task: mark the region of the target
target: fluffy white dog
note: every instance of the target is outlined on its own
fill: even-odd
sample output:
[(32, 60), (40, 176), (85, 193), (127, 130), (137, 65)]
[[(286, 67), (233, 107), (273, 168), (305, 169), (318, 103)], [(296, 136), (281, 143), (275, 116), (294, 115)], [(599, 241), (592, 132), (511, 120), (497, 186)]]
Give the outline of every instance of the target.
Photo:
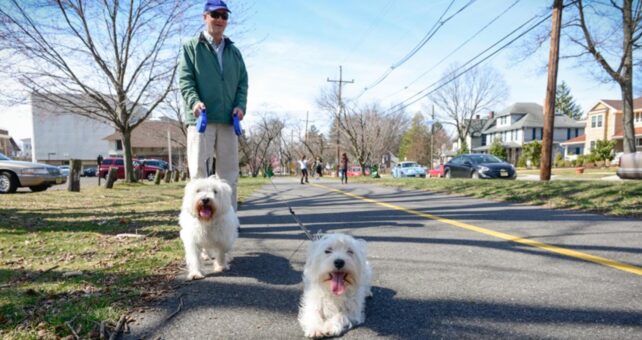
[(366, 240), (357, 240), (349, 235), (338, 234), (328, 234), (310, 244), (303, 275), (304, 281), (304, 291), (299, 312), (298, 319), (306, 337), (316, 338), (330, 336), (336, 336), (347, 330), (364, 322), (365, 318), (365, 300), (367, 296), (371, 296), (371, 269), (367, 259)]
[(187, 280), (193, 280), (205, 278), (201, 269), (201, 254), (214, 258), (214, 272), (220, 272), (229, 268), (231, 257), (228, 253), (232, 250), (238, 235), (239, 220), (231, 204), (231, 187), (224, 181), (215, 176), (207, 178), (191, 180), (186, 186), (179, 221), (181, 228), (180, 235), (184, 245), (186, 262), (188, 269)]

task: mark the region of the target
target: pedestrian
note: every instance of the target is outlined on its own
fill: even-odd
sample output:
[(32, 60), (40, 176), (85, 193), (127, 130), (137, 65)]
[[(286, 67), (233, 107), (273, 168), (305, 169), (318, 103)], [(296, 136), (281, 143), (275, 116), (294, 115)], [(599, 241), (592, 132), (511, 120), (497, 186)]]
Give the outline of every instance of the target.
[[(204, 31), (183, 44), (179, 70), (179, 85), (186, 109), (185, 122), (188, 126), (187, 133), (187, 155), (190, 178), (203, 178), (209, 176), (210, 163), (216, 158), (216, 174), (228, 182), (232, 189), (232, 207), (237, 210), (237, 185), (239, 169), (238, 140), (233, 127), (233, 115), (237, 115), (238, 119), (242, 120), (245, 114), (248, 90), (248, 76), (242, 55), (235, 45), (224, 33), (231, 12), (223, 0), (210, 0), (205, 3), (202, 16), (205, 26)], [(204, 133), (199, 133), (195, 125), (197, 118), (206, 111), (207, 125)]]
[(323, 167), (323, 162), (321, 158), (319, 157), (317, 157), (315, 163), (315, 169), (316, 175), (318, 180), (319, 179), (322, 177)]
[(301, 172), (301, 184), (304, 184), (304, 179), (305, 181), (305, 183), (309, 183), (308, 178), (308, 168), (307, 170), (308, 163), (304, 154), (299, 162), (299, 164)]
[(341, 182), (343, 184), (347, 184), (348, 180), (347, 174), (349, 161), (347, 157), (346, 153), (343, 153), (341, 157), (340, 163), (339, 174), (340, 172)]

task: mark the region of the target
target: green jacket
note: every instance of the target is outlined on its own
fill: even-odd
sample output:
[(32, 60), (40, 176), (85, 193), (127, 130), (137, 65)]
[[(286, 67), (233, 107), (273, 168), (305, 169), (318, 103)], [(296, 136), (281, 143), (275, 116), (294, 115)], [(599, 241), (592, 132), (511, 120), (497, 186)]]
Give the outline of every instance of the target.
[(196, 119), (192, 112), (192, 108), (196, 102), (200, 101), (204, 103), (207, 109), (208, 123), (215, 123), (232, 124), (232, 110), (236, 107), (240, 107), (245, 114), (246, 109), (248, 86), (248, 78), (244, 62), (240, 51), (234, 46), (232, 41), (226, 38), (223, 54), (223, 71), (222, 75), (216, 55), (202, 33), (199, 36), (191, 39), (183, 45), (181, 58), (179, 66), (179, 85), (185, 105), (185, 124), (195, 124)]

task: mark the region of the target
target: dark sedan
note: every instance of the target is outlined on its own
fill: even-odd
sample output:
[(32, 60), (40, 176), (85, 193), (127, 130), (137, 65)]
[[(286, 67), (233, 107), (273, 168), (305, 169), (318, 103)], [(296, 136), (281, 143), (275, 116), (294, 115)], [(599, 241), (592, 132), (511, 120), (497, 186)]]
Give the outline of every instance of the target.
[(512, 164), (506, 162), (492, 155), (484, 154), (466, 154), (455, 157), (445, 164), (444, 169), (444, 178), (461, 178), (490, 179), (494, 178), (501, 179), (515, 179), (517, 176), (516, 171)]

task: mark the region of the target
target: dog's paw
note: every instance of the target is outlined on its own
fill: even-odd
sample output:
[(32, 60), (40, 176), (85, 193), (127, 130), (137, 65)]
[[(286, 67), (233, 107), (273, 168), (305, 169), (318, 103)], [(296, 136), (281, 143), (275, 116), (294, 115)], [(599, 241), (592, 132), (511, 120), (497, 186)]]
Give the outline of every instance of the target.
[(312, 338), (316, 339), (325, 337), (324, 333), (321, 329), (317, 329), (315, 330), (308, 330), (304, 332), (305, 337)]
[(187, 280), (199, 280), (204, 278), (205, 277), (202, 273), (198, 272), (192, 272), (187, 275)]
[(215, 263), (214, 266), (213, 271), (216, 273), (222, 272), (226, 270), (229, 270), (230, 268), (229, 264), (222, 265)]

